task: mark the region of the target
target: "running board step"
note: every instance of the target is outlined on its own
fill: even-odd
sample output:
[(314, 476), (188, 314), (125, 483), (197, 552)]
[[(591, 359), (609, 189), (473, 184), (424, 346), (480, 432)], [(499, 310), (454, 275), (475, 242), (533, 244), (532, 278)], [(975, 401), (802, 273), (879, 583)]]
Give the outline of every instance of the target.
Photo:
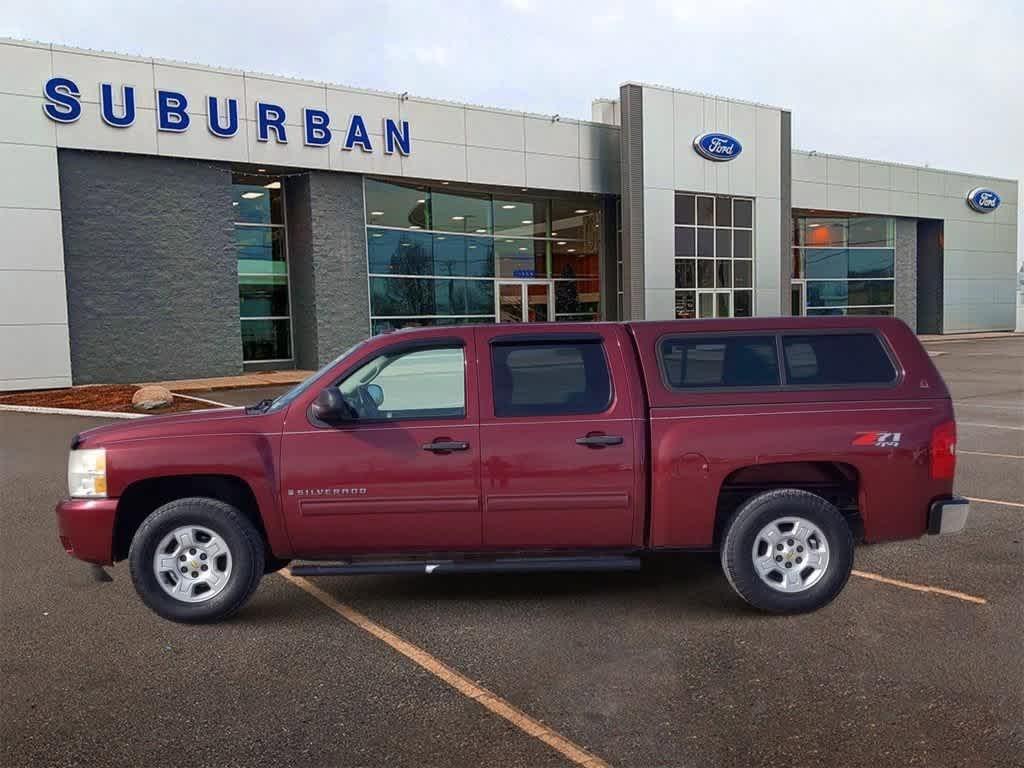
[(508, 558), (495, 560), (437, 561), (320, 564), (290, 566), (292, 575), (301, 576), (353, 575), (422, 573), (431, 574), (539, 573), (548, 572), (584, 572), (635, 571), (640, 570), (642, 562), (639, 558), (627, 556), (608, 556), (602, 557), (526, 558)]

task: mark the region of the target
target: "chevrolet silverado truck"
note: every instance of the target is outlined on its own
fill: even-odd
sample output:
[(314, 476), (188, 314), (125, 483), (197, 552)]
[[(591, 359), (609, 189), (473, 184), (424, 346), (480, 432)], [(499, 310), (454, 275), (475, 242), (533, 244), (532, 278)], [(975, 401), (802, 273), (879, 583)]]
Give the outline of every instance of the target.
[(522, 572), (637, 569), (650, 553), (718, 550), (726, 579), (741, 599), (776, 614), (802, 612), (826, 605), (841, 591), (851, 571), (855, 542), (880, 542), (962, 530), (969, 503), (953, 495), (956, 432), (951, 398), (939, 373), (910, 329), (897, 319), (874, 317), (819, 317), (652, 322), (470, 325), (402, 330), (370, 338), (349, 350), (285, 394), (252, 406), (145, 419), (83, 431), (72, 440), (68, 469), (69, 496), (56, 507), (60, 539), (68, 554), (101, 566), (127, 559), (138, 595), (157, 614), (177, 622), (220, 620), (246, 603), (264, 574), (290, 565), (294, 574)]

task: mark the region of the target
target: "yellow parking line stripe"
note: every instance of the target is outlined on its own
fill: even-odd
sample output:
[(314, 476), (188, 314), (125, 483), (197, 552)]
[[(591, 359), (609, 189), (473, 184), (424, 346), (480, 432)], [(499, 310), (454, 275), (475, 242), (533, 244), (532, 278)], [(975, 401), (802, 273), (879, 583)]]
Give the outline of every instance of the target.
[(890, 585), (921, 592), (930, 593), (946, 596), (981, 605), (987, 604), (987, 600), (983, 598), (956, 591), (922, 585), (886, 577), (874, 573), (855, 570), (851, 570), (852, 575), (862, 578)]
[(1024, 459), (1024, 455), (1008, 454), (974, 451), (970, 451), (959, 449), (955, 452), (959, 455), (963, 454), (1005, 458), (1020, 459)]
[(994, 500), (982, 498), (965, 497), (971, 502), (975, 502), (1014, 507), (1019, 508), (1024, 508), (1024, 503), (999, 500)]
[(356, 626), (377, 638), (462, 694), (476, 702), (494, 714), (504, 719), (530, 736), (544, 743), (574, 763), (585, 768), (609, 768), (608, 764), (550, 728), (534, 719), (507, 701), (479, 685), (445, 664), (431, 654), (380, 625), (302, 577), (295, 576), (286, 568), (277, 573)]

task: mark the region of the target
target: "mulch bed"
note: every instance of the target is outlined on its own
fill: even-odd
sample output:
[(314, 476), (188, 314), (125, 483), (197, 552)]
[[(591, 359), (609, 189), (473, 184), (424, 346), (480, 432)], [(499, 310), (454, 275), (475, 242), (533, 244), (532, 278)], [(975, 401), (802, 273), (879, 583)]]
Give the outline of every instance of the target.
[(127, 412), (147, 414), (161, 414), (206, 409), (216, 407), (210, 405), (176, 396), (169, 406), (150, 410), (135, 410), (132, 405), (132, 397), (139, 387), (132, 385), (89, 385), (60, 389), (26, 391), (10, 394), (0, 395), (0, 405), (18, 405), (116, 412)]

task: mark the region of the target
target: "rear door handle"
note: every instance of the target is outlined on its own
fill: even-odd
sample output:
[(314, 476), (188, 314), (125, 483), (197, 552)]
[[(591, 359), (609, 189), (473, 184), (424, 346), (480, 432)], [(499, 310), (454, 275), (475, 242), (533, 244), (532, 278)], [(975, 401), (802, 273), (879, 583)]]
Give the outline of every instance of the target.
[(463, 451), (469, 449), (469, 443), (462, 441), (439, 440), (421, 445), (423, 450), (439, 453), (447, 453), (455, 451)]
[(586, 435), (588, 436), (576, 438), (576, 444), (594, 448), (600, 448), (615, 445), (619, 445), (623, 443), (623, 437), (611, 435)]

